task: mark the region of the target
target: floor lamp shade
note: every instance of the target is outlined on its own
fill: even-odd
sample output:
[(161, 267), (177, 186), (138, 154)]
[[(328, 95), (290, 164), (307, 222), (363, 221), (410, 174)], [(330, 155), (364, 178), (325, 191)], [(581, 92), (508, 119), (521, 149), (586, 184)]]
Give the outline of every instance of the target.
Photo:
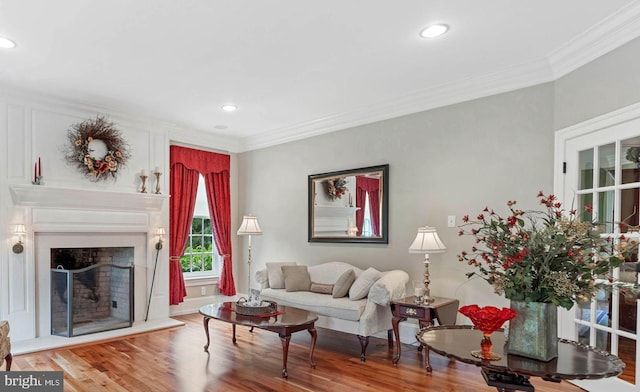
[(257, 220), (257, 217), (248, 215), (250, 216), (244, 216), (240, 227), (237, 232), (237, 235), (262, 235), (262, 231)]

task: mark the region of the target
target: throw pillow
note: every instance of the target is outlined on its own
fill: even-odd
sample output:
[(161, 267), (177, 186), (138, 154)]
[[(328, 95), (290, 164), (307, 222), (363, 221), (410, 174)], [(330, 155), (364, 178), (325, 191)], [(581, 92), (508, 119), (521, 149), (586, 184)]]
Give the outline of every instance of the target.
[(266, 265), (268, 277), (269, 287), (275, 289), (285, 289), (283, 274), (282, 273), (281, 266), (286, 265), (295, 265), (295, 262), (267, 262)]
[(307, 266), (303, 265), (299, 266), (296, 265), (292, 266), (285, 265), (281, 267), (284, 279), (285, 288), (287, 292), (296, 291), (309, 291), (311, 284), (310, 276), (309, 275)]
[(380, 277), (380, 272), (375, 269), (371, 267), (366, 270), (359, 275), (349, 290), (349, 298), (352, 300), (358, 300), (367, 297), (370, 289), (373, 285)]
[(334, 286), (333, 284), (327, 284), (311, 282), (310, 291), (313, 292), (323, 294), (332, 294), (332, 293)]
[(355, 273), (353, 269), (349, 269), (342, 274), (337, 280), (333, 287), (332, 296), (334, 298), (341, 298), (345, 296), (349, 293), (349, 289), (350, 289), (355, 280)]

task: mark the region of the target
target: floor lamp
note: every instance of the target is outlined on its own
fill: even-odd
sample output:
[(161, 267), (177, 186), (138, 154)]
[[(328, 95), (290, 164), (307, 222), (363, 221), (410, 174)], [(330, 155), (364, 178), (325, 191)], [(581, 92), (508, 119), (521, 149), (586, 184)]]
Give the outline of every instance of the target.
[(248, 235), (248, 296), (247, 303), (257, 302), (257, 298), (252, 298), (251, 285), (251, 264), (252, 260), (251, 255), (251, 242), (252, 236), (257, 235), (263, 235), (262, 231), (255, 216), (248, 215), (243, 217), (243, 220), (240, 227), (237, 232), (237, 235), (243, 236)]
[(424, 265), (424, 287), (425, 285), (424, 303), (430, 303), (434, 301), (434, 298), (430, 296), (430, 292), (429, 285), (430, 281), (429, 266), (429, 255), (432, 254), (442, 253), (446, 252), (446, 247), (440, 239), (434, 227), (430, 227), (426, 227), (418, 228), (418, 232), (413, 242), (409, 248), (409, 253), (420, 253), (425, 254)]

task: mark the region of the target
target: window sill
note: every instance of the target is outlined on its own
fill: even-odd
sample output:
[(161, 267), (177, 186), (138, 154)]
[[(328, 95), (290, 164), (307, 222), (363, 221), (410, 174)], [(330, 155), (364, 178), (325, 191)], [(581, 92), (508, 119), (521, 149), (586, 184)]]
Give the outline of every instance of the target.
[(186, 287), (198, 286), (213, 285), (217, 285), (219, 281), (219, 276), (196, 276), (192, 277), (184, 277)]

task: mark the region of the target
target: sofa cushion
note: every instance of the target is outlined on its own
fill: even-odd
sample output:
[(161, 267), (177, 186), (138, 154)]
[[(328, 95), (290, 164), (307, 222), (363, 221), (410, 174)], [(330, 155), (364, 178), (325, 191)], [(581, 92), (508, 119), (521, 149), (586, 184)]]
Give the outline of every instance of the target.
[[(344, 320), (359, 321), (361, 316), (364, 311), (367, 304), (367, 299), (352, 301), (347, 297), (341, 298), (332, 298), (324, 294), (302, 291), (294, 293), (288, 292), (284, 289), (274, 289), (268, 288), (262, 290), (260, 295), (263, 300), (269, 300), (277, 302), (280, 305), (290, 306), (307, 310), (322, 316), (333, 317)], [(389, 324), (392, 319), (389, 316)]]
[(333, 289), (334, 285), (332, 284), (327, 284), (321, 283), (311, 282), (311, 285), (309, 291), (316, 293), (323, 294), (332, 294)]
[(373, 285), (380, 277), (380, 272), (374, 268), (370, 267), (359, 275), (356, 279), (351, 286), (349, 290), (349, 298), (352, 300), (358, 300), (364, 298), (368, 295), (370, 289)]
[(267, 262), (266, 265), (268, 277), (269, 283), (268, 281), (268, 286), (271, 288), (281, 289), (285, 288), (283, 274), (281, 268), (284, 265), (296, 265), (296, 262)]
[(333, 298), (340, 298), (344, 297), (348, 294), (349, 290), (354, 282), (356, 277), (353, 269), (349, 269), (351, 270), (346, 271), (339, 277), (334, 286), (332, 293)]
[(293, 266), (285, 265), (281, 267), (284, 279), (285, 287), (286, 291), (290, 292), (293, 291), (309, 291), (311, 284), (311, 280), (309, 275), (307, 266), (301, 265), (299, 266), (295, 265)]
[(335, 284), (338, 278), (346, 271), (353, 269), (357, 277), (363, 270), (344, 262), (329, 262), (311, 266), (308, 268), (311, 279), (314, 282), (331, 284)]

